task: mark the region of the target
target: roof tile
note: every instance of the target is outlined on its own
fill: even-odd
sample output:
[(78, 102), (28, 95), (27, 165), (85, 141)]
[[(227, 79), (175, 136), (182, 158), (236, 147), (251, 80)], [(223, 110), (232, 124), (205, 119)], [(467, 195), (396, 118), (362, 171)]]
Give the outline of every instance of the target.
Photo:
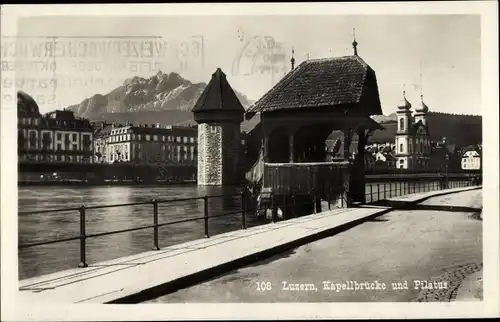
[[(320, 107), (329, 107), (344, 104), (359, 103), (365, 88), (365, 83), (368, 73), (373, 73), (376, 87), (376, 81), (373, 70), (358, 56), (346, 56), (344, 57), (317, 59), (305, 61), (289, 73), (249, 109), (249, 113), (267, 112), (284, 109)], [(379, 101), (375, 108), (376, 112), (371, 114), (382, 114)]]
[(223, 110), (240, 111), (244, 113), (244, 108), (227, 80), (225, 75), (219, 67), (212, 75), (212, 77), (193, 108), (191, 112), (212, 111)]

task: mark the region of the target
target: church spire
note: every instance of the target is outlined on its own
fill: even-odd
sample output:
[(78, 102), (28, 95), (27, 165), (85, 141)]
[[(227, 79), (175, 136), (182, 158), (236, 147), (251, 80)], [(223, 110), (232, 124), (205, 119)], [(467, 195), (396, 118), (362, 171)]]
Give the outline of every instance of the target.
[(422, 95), (420, 95), (423, 100), (423, 82), (422, 67), (422, 61), (420, 64), (420, 94)]
[(411, 108), (411, 103), (407, 100), (406, 95), (406, 91), (407, 90), (403, 89), (403, 98), (399, 105), (398, 104), (398, 109), (403, 110), (410, 110)]
[(355, 28), (353, 28), (353, 43), (352, 43), (354, 51), (354, 55), (356, 56), (358, 55), (357, 48), (358, 42), (356, 41), (355, 32)]
[(290, 60), (291, 64), (291, 70), (294, 70), (295, 62), (294, 53), (294, 49), (292, 46), (292, 55)]
[(423, 99), (423, 80), (422, 67), (422, 63), (420, 63), (420, 96), (421, 100), (420, 105), (416, 110), (417, 113), (427, 113), (429, 109), (428, 108)]

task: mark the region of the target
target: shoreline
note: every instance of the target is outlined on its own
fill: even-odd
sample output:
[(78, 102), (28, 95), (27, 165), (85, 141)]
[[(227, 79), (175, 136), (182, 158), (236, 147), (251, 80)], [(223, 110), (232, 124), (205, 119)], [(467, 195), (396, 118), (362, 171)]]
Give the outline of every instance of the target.
[(124, 181), (97, 182), (79, 181), (42, 181), (38, 182), (32, 181), (22, 181), (17, 183), (18, 187), (33, 186), (97, 186), (158, 186), (162, 185), (166, 186), (187, 185), (196, 185), (196, 181), (184, 181), (179, 182), (175, 181), (169, 182), (158, 181), (152, 182), (146, 182)]
[[(46, 181), (18, 181), (17, 185), (20, 186), (154, 186), (163, 185), (167, 186), (176, 185), (195, 185), (197, 184), (196, 180), (176, 181), (153, 181), (115, 180), (104, 181), (90, 180), (81, 180), (70, 179), (66, 180)], [(382, 182), (388, 180), (398, 181), (407, 180), (424, 181), (434, 180), (439, 181), (445, 177), (439, 173), (422, 173), (420, 174), (366, 174), (365, 179), (367, 183), (373, 183)], [(466, 173), (450, 173), (446, 176), (450, 179), (460, 179), (469, 180), (474, 177), (478, 177), (478, 174)]]

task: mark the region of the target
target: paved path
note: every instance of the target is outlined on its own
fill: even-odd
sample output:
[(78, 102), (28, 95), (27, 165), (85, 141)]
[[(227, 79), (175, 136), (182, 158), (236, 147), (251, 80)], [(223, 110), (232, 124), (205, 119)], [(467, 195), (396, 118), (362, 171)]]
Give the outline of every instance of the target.
[[(74, 269), (53, 274), (28, 279), (20, 282), (20, 300), (35, 303), (47, 302), (72, 303), (107, 303), (132, 296), (140, 295), (162, 294), (166, 291), (201, 282), (210, 274), (217, 276), (236, 267), (243, 267), (258, 260), (314, 240), (343, 229), (357, 221), (362, 221), (378, 215), (389, 208), (381, 207), (365, 207), (363, 208), (342, 209), (239, 231), (214, 236), (209, 239), (203, 239), (137, 255), (92, 265), (83, 269)], [(415, 201), (444, 191), (417, 194), (405, 197), (406, 201)], [(463, 191), (469, 188), (458, 188), (447, 191)], [(128, 300), (137, 301), (137, 297)]]
[[(482, 266), (482, 223), (456, 207), (481, 208), (481, 190), (476, 190), (433, 198), (419, 204), (422, 210), (396, 210), (337, 235), (314, 242), (230, 273), (222, 277), (149, 301), (150, 303), (211, 302), (370, 302), (448, 301), (453, 299), (464, 279), (470, 276), (471, 282), (465, 288), (479, 291), (474, 280), (483, 275), (479, 272)], [(350, 290), (334, 289), (326, 282), (343, 283), (347, 281), (385, 283), (387, 289), (371, 290)], [(417, 281), (436, 281), (447, 284), (446, 288), (429, 290), (423, 288), (425, 282), (419, 282), (419, 288), (414, 289)], [(402, 282), (408, 289), (392, 289), (393, 282)], [(292, 290), (292, 284), (303, 284), (303, 290)], [(463, 300), (461, 295), (456, 299)]]

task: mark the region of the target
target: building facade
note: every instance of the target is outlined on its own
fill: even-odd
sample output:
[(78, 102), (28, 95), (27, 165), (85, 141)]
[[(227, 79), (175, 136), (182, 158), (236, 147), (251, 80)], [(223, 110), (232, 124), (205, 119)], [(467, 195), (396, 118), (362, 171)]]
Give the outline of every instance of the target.
[(197, 129), (192, 127), (168, 126), (163, 127), (159, 124), (143, 125), (133, 125), (105, 124), (96, 134), (96, 138), (94, 142), (94, 148), (96, 152), (94, 157), (97, 162), (108, 163), (127, 162), (139, 164), (179, 164), (196, 165), (197, 159)]
[(480, 170), (481, 168), (481, 156), (480, 152), (476, 149), (472, 147), (468, 147), (463, 154), (461, 161), (461, 169), (464, 170)]
[(38, 106), (31, 96), (25, 93), (20, 91), (17, 96), (18, 100), (18, 156), (20, 162), (53, 162), (76, 163), (87, 163), (91, 162), (93, 153), (92, 149), (93, 131), (89, 121), (85, 119), (75, 117), (73, 112), (64, 110), (57, 110), (41, 116)]
[(395, 140), (396, 150), (395, 148), (396, 167), (400, 169), (408, 169), (412, 170), (419, 169), (426, 169), (430, 168), (430, 163), (431, 145), (427, 123), (427, 118), (428, 108), (423, 101), (423, 97), (421, 97), (421, 105), (417, 108), (414, 116), (412, 116), (411, 105), (406, 98), (404, 91), (403, 93), (403, 101), (398, 107), (397, 115), (398, 125)]

